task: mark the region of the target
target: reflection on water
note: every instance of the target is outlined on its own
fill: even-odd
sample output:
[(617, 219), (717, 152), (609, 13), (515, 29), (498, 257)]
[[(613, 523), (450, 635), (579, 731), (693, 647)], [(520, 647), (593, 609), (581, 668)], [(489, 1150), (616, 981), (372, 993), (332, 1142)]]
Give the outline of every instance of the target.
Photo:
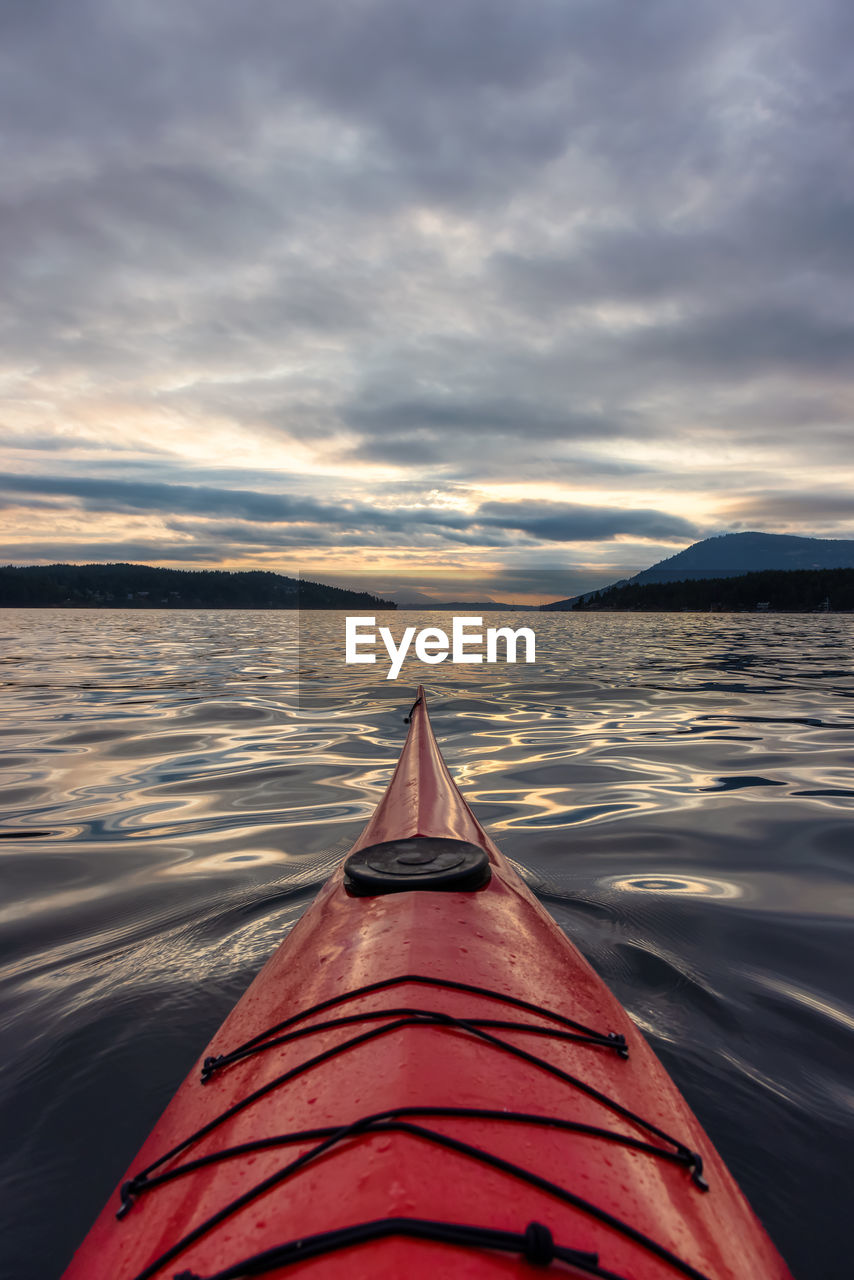
[[(3, 1263), (18, 1280), (56, 1275), (198, 1051), (348, 847), (382, 794), (403, 739), (414, 684), (428, 684), (433, 721), (448, 763), (478, 815), (653, 1041), (801, 1279), (846, 1275), (850, 1153), (854, 1132), (854, 1000), (851, 989), (854, 822), (852, 618), (843, 616), (530, 615), (539, 640), (536, 666), (470, 668), (406, 663), (399, 682), (386, 681), (384, 668), (343, 667), (343, 616), (261, 613), (88, 612), (67, 610), (0, 613), (0, 835), (2, 983), (0, 1009), (7, 1068), (1, 1088)], [(446, 615), (406, 615), (406, 625), (448, 624)]]
[(675, 893), (693, 897), (700, 896), (705, 898), (722, 899), (741, 898), (744, 894), (744, 886), (709, 877), (664, 875), (652, 872), (640, 876), (613, 878), (610, 882), (612, 888), (628, 892), (651, 893)]

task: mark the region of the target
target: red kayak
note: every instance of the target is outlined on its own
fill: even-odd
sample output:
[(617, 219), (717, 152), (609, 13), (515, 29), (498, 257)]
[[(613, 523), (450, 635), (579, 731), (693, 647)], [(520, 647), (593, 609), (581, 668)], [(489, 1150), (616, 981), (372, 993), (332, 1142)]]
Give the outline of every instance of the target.
[(385, 796), (348, 857), (239, 1002), (174, 1098), (70, 1264), (65, 1280), (238, 1280), (243, 1277), (530, 1277), (538, 1266), (560, 1275), (628, 1280), (778, 1280), (791, 1275), (683, 1098), (623, 1008), (520, 880), (470, 812), (440, 756), (420, 689), (404, 749)]

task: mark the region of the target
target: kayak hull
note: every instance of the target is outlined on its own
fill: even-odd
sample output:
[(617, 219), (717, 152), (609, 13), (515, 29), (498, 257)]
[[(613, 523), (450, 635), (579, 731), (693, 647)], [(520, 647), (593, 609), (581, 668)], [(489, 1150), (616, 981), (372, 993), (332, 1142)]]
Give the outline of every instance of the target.
[[(476, 843), (489, 857), (491, 879), (478, 891), (407, 891), (355, 897), (338, 870), (223, 1024), (133, 1162), (123, 1184), (151, 1166), (154, 1185), (118, 1188), (66, 1271), (66, 1280), (140, 1280), (144, 1277), (212, 1276), (275, 1247), (363, 1223), (418, 1219), (524, 1234), (531, 1223), (542, 1224), (556, 1244), (597, 1256), (601, 1273), (649, 1280), (693, 1273), (718, 1280), (789, 1277), (789, 1272), (687, 1104), (623, 1008), (518, 877), (474, 819), (440, 759), (422, 701), (389, 791), (355, 848), (407, 837), (439, 836)], [(265, 1270), (268, 1276), (531, 1276), (534, 1257), (394, 1233)], [(236, 1061), (204, 1065), (287, 1020), (291, 1024)], [(703, 1170), (675, 1158), (670, 1137), (702, 1156)], [(319, 1136), (377, 1116), (386, 1117), (333, 1140)], [(276, 1137), (280, 1144), (222, 1155)], [(592, 1040), (554, 1016), (593, 1030)], [(563, 1274), (586, 1274), (563, 1263), (554, 1265)]]

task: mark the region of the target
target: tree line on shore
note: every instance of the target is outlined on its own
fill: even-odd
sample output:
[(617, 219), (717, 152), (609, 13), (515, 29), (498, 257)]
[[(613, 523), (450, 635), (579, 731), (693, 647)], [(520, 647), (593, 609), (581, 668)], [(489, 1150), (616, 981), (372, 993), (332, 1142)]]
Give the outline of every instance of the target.
[(678, 581), (616, 584), (578, 600), (571, 605), (572, 611), (704, 611), (743, 612), (765, 610), (777, 612), (854, 611), (854, 568), (807, 570), (767, 570), (720, 578), (689, 579)]
[(59, 564), (47, 566), (0, 566), (0, 607), (171, 608), (306, 609), (339, 609), (358, 608), (374, 611), (396, 609), (396, 605), (365, 592), (352, 591), (266, 571), (186, 570), (129, 564), (102, 564), (80, 565)]

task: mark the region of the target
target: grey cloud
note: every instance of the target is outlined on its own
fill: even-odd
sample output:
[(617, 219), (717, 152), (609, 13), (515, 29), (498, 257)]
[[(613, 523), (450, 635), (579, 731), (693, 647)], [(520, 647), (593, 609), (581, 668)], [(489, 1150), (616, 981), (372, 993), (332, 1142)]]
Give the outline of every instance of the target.
[[(0, 151), (6, 188), (0, 202), (0, 332), (7, 361), (32, 372), (27, 395), (40, 404), (38, 437), (67, 420), (66, 384), (152, 410), (166, 408), (201, 435), (213, 416), (251, 433), (322, 440), (348, 432), (354, 459), (453, 480), (586, 479), (609, 474), (604, 461), (587, 463), (574, 442), (667, 440), (679, 465), (678, 443), (691, 429), (725, 446), (756, 443), (775, 486), (782, 443), (832, 460), (847, 448), (854, 328), (850, 306), (854, 197), (850, 176), (850, 65), (854, 11), (840, 0), (770, 10), (762, 0), (731, 9), (714, 4), (477, 0), (430, 6), (419, 0), (262, 0), (244, 7), (220, 0), (154, 7), (109, 0), (11, 0), (0, 10), (0, 110), (8, 124)], [(307, 478), (279, 496), (212, 481), (163, 495), (126, 485), (74, 491), (87, 510), (155, 510), (270, 524), (305, 519), (314, 527), (414, 536), (412, 516), (374, 511), (362, 490), (333, 503)], [(796, 414), (769, 422), (768, 406), (809, 386), (820, 387), (832, 411), (801, 445)], [(511, 536), (524, 540), (592, 525), (534, 510)], [(470, 538), (471, 526), (424, 517), (420, 537)], [(163, 462), (162, 480), (186, 478)]]
[(215, 538), (232, 552), (239, 548), (293, 548), (308, 553), (314, 548), (405, 547), (415, 549), (446, 549), (450, 547), (503, 547), (521, 543), (523, 537), (516, 531), (496, 528), (483, 532), (478, 527), (471, 531), (440, 519), (373, 519), (366, 513), (353, 512), (349, 522), (344, 516), (338, 524), (296, 524), (283, 527), (246, 523), (196, 522), (177, 520), (167, 522), (170, 529), (177, 533), (194, 535), (204, 539)]
[(854, 320), (839, 320), (814, 314), (807, 309), (790, 306), (758, 305), (737, 308), (661, 326), (634, 336), (627, 344), (640, 359), (656, 362), (672, 370), (726, 375), (729, 379), (758, 376), (770, 372), (812, 372), (844, 373), (850, 371), (854, 357)]
[(78, 542), (36, 541), (28, 543), (25, 548), (15, 543), (0, 544), (0, 561), (8, 565), (39, 563), (119, 563), (142, 562), (151, 563), (181, 561), (190, 563), (205, 562), (215, 566), (221, 562), (228, 548), (218, 543), (200, 543), (172, 542), (166, 539), (158, 540), (130, 539), (126, 541), (105, 540), (99, 541)]
[(398, 533), (417, 525), (440, 526), (450, 537), (455, 530), (462, 534), (472, 521), (467, 516), (440, 508), (390, 510), (323, 502), (309, 497), (202, 486), (84, 477), (51, 477), (14, 475), (0, 478), (0, 492), (41, 495), (64, 495), (77, 501), (87, 510), (106, 512), (156, 512), (162, 514), (192, 513), (199, 516), (239, 518), (260, 525), (283, 523), (310, 525), (314, 536), (325, 524), (331, 527), (354, 526), (364, 531), (382, 530)]
[(798, 491), (769, 495), (765, 493), (739, 494), (725, 504), (724, 511), (727, 516), (741, 525), (751, 525), (771, 521), (777, 525), (800, 524), (805, 521), (812, 522), (814, 526), (823, 526), (831, 522), (854, 522), (854, 494), (825, 489), (816, 491)]
[(735, 208), (723, 210), (713, 225), (695, 218), (641, 218), (627, 210), (614, 225), (585, 225), (557, 248), (497, 251), (489, 263), (507, 304), (518, 306), (533, 314), (550, 314), (592, 303), (672, 301), (701, 309), (705, 304), (743, 307), (747, 300), (791, 305), (789, 291), (793, 287), (815, 307), (826, 306), (829, 298), (846, 301), (844, 279), (850, 279), (854, 246), (854, 196), (832, 177), (815, 192), (813, 175), (800, 172), (786, 175), (788, 190), (771, 200), (765, 190), (748, 192)]
[(544, 503), (519, 504), (490, 502), (483, 505), (477, 512), (477, 521), (483, 525), (498, 524), (518, 529), (538, 539), (559, 542), (609, 540), (622, 535), (654, 539), (695, 539), (699, 532), (697, 524), (655, 510), (626, 510)]
[(720, 285), (722, 264), (726, 263), (730, 272), (738, 270), (740, 256), (733, 245), (720, 244), (716, 235), (696, 229), (688, 233), (656, 223), (643, 228), (632, 224), (601, 229), (588, 228), (577, 235), (572, 246), (555, 253), (499, 251), (491, 264), (508, 304), (520, 305), (536, 314), (572, 309), (592, 302), (645, 301), (689, 296), (695, 288), (714, 282)]
[[(67, 506), (67, 502), (61, 497), (51, 498), (28, 495), (24, 498), (17, 498), (0, 494), (0, 510), (7, 511), (34, 510), (64, 510)], [(0, 488), (2, 488), (2, 480), (0, 480)]]
[(144, 455), (162, 459), (161, 466), (170, 465), (174, 470), (174, 458), (164, 450), (144, 443), (131, 444), (78, 433), (72, 436), (61, 434), (18, 432), (0, 430), (0, 444), (9, 450), (40, 453), (65, 454), (69, 461), (81, 453), (117, 456), (122, 466), (122, 455), (133, 455), (135, 470), (145, 465)]
[(345, 421), (372, 436), (389, 434), (400, 443), (408, 442), (411, 433), (420, 433), (422, 443), (442, 439), (442, 433), (470, 433), (474, 435), (523, 435), (527, 437), (573, 439), (611, 437), (626, 434), (626, 428), (602, 414), (584, 412), (547, 404), (532, 397), (527, 402), (510, 396), (492, 400), (469, 390), (468, 397), (453, 392), (446, 396), (426, 395), (408, 400), (393, 401), (372, 406), (356, 405), (345, 408), (342, 414)]
[(0, 479), (0, 490), (24, 494), (59, 494), (76, 499), (88, 510), (111, 512), (163, 512), (188, 511), (213, 515), (243, 516), (262, 521), (305, 520), (323, 521), (334, 517), (335, 509), (311, 499), (241, 490), (216, 489), (202, 486), (164, 484), (150, 481), (132, 481), (79, 477), (64, 478), (35, 476), (8, 475)]
[[(432, 539), (463, 545), (501, 545), (525, 538), (554, 542), (582, 542), (631, 535), (641, 538), (688, 539), (698, 531), (691, 523), (658, 511), (613, 509), (541, 502), (521, 504), (488, 502), (469, 515), (441, 507), (418, 507), (386, 509), (320, 502), (311, 498), (208, 487), (74, 477), (8, 476), (0, 480), (0, 492), (35, 495), (37, 501), (60, 494), (77, 500), (86, 510), (109, 512), (157, 512), (163, 514), (237, 518), (241, 523), (208, 524), (173, 522), (172, 528), (207, 537), (220, 535), (228, 541), (266, 542), (272, 545), (304, 545), (313, 541), (326, 545), (351, 539), (353, 545), (369, 545), (379, 537), (381, 544), (429, 545)], [(270, 525), (288, 525), (288, 529), (270, 529)]]
[[(392, 435), (378, 439), (364, 437), (350, 449), (351, 456), (368, 461), (372, 460), (405, 466), (431, 466), (434, 470), (452, 461), (448, 456), (448, 442), (441, 432), (414, 429), (403, 435)], [(459, 473), (460, 453), (458, 448), (453, 454), (453, 467), (455, 474)]]
[(572, 451), (573, 439), (526, 429), (523, 417), (515, 429), (490, 433), (481, 432), (412, 430), (404, 435), (383, 435), (373, 438), (366, 435), (351, 449), (351, 455), (361, 460), (417, 468), (427, 479), (431, 476), (459, 486), (508, 478), (551, 481), (583, 479), (586, 483), (612, 481), (616, 476), (637, 488), (656, 468), (628, 460)]
[[(534, 95), (556, 80), (565, 102), (595, 91), (589, 68), (594, 67), (605, 87), (643, 83), (645, 71), (653, 77), (647, 93), (665, 93), (662, 83), (688, 79), (692, 67), (716, 49), (722, 23), (712, 6), (696, 6), (690, 15), (674, 0), (633, 9), (610, 0), (594, 6), (541, 1), (522, 10), (511, 0), (467, 0), (427, 9), (416, 0), (342, 5), (334, 0), (301, 0), (284, 6), (265, 0), (244, 9), (219, 0), (152, 15), (111, 0), (81, 0), (72, 11), (61, 0), (4, 7), (6, 44), (17, 53), (17, 66), (41, 68), (42, 109), (17, 127), (33, 132), (92, 129), (96, 136), (156, 136), (175, 112), (216, 122), (244, 114), (268, 100), (302, 99), (349, 119), (367, 119), (410, 154), (414, 144), (438, 144), (452, 118), (460, 133), (477, 129), (481, 144), (494, 135), (494, 147), (530, 148), (533, 130), (503, 119), (500, 110), (504, 96)], [(21, 74), (6, 82), (10, 99), (37, 98)], [(548, 112), (529, 107), (543, 132)], [(51, 114), (57, 99), (67, 107), (62, 119)]]
[(76, 448), (84, 448), (91, 447), (91, 443), (84, 440), (70, 440), (62, 435), (3, 431), (0, 434), (0, 443), (8, 449), (53, 453), (69, 451)]

